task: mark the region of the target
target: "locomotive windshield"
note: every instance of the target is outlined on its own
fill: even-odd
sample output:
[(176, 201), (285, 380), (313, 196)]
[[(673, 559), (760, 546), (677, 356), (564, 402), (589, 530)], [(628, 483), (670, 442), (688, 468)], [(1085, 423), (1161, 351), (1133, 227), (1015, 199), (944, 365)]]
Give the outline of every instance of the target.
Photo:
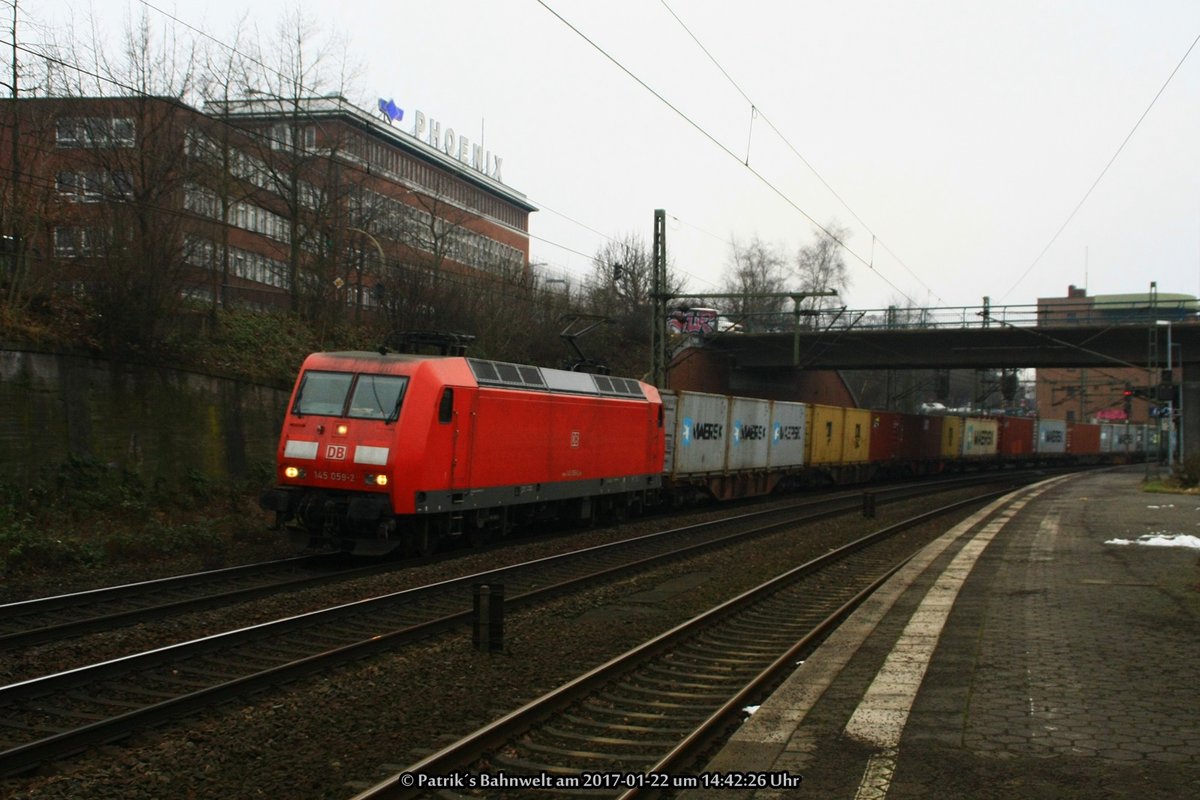
[(292, 412), (299, 415), (344, 416), (353, 418), (394, 420), (398, 416), (399, 408), (408, 380), (406, 376), (396, 376), (309, 371), (304, 375)]

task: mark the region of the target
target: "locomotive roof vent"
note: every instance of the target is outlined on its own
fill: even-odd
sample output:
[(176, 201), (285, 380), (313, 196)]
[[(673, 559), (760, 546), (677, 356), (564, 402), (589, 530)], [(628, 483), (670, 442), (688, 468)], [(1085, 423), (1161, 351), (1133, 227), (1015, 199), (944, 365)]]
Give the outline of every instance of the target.
[(533, 389), (580, 394), (618, 396), (644, 399), (645, 395), (639, 382), (631, 379), (551, 369), (544, 369), (532, 366), (468, 358), (467, 361), (477, 381), (482, 385), (519, 389)]
[(592, 375), (599, 393), (641, 398), (645, 396), (638, 382), (627, 378)]
[(541, 370), (536, 367), (500, 362), (486, 361), (478, 359), (467, 359), (470, 366), (478, 382), (484, 384), (502, 386), (513, 388), (532, 388), (547, 389), (546, 383), (541, 374)]

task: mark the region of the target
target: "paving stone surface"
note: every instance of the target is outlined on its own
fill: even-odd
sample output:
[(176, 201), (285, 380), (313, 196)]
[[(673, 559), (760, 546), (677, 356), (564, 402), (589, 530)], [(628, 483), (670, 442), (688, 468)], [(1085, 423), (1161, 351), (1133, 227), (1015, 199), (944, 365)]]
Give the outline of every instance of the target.
[[(1135, 540), (1144, 534), (1200, 534), (1200, 497), (1141, 493), (1141, 467), (1086, 475), (1058, 483), (1018, 512), (985, 548), (962, 585), (915, 698), (897, 748), (885, 749), (846, 735), (846, 725), (926, 593), (969, 536), (950, 544), (921, 574), (911, 577), (856, 641), (841, 641), (840, 661), (817, 652), (761, 711), (771, 735), (751, 732), (712, 761), (716, 769), (788, 770), (805, 776), (800, 789), (740, 792), (738, 798), (814, 797), (881, 798), (971, 797), (984, 798), (1200, 798), (1200, 550), (1108, 544), (1109, 539)], [(823, 661), (832, 664), (828, 686), (817, 678)], [(709, 793), (693, 797), (733, 797), (730, 793)]]

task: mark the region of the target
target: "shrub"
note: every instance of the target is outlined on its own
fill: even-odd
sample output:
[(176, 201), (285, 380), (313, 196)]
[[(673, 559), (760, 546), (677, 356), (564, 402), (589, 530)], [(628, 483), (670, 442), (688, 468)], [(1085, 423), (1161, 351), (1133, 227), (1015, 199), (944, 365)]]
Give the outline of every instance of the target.
[(30, 572), (56, 570), (70, 567), (91, 566), (99, 560), (100, 554), (95, 548), (81, 541), (61, 538), (47, 532), (35, 530), (27, 526), (28, 520), (0, 520), (0, 569), (5, 573)]
[(1186, 459), (1179, 465), (1175, 467), (1174, 476), (1178, 484), (1183, 488), (1193, 488), (1200, 485), (1200, 456), (1194, 455)]

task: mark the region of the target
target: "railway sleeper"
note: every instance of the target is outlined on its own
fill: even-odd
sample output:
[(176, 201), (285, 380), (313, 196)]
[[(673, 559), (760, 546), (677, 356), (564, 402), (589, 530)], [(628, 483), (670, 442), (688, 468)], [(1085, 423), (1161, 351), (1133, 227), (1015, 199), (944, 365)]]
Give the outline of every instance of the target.
[[(676, 735), (687, 732), (691, 729), (684, 725), (669, 728), (644, 725), (633, 725), (625, 723), (609, 722), (568, 714), (563, 714), (561, 719), (581, 728), (590, 727), (605, 730), (656, 735)], [(621, 714), (613, 714), (614, 717), (621, 717)], [(664, 722), (671, 718), (663, 717)]]
[[(547, 725), (539, 729), (539, 733), (559, 740), (587, 742), (609, 746), (645, 748), (651, 746), (667, 749), (673, 748), (678, 742), (674, 740), (643, 738), (622, 738), (614, 736), (600, 736), (565, 730)], [(604, 729), (613, 732), (611, 728)]]
[[(581, 760), (599, 762), (608, 765), (618, 762), (626, 761), (638, 764), (653, 764), (657, 762), (659, 756), (654, 755), (630, 753), (615, 753), (607, 751), (587, 749), (579, 749), (560, 747), (524, 740), (518, 745), (521, 750), (548, 756), (554, 756), (569, 759), (573, 762)], [(598, 744), (593, 739), (590, 744)]]

